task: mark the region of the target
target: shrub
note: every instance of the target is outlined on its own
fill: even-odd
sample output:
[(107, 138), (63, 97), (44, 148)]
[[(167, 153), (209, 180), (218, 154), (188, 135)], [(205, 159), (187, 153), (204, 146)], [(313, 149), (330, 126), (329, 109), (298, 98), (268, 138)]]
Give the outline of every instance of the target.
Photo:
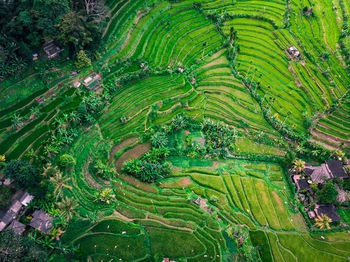
[(322, 203), (331, 204), (335, 202), (337, 195), (338, 197), (338, 192), (336, 188), (333, 184), (332, 182), (328, 182), (328, 183), (324, 185), (317, 196), (317, 199)]
[(168, 139), (166, 135), (164, 133), (160, 132), (155, 132), (151, 137), (151, 142), (153, 147), (159, 148), (166, 147), (168, 143)]
[(39, 179), (39, 170), (27, 162), (19, 160), (11, 160), (4, 169), (4, 175), (14, 181), (14, 184), (19, 187), (24, 188), (35, 186)]
[(80, 50), (78, 54), (77, 55), (77, 62), (76, 60), (75, 64), (78, 69), (80, 69), (91, 66), (91, 60), (86, 54), (84, 50)]
[(63, 168), (72, 168), (76, 163), (76, 161), (73, 156), (72, 156), (68, 154), (64, 154), (60, 156), (59, 161), (59, 166)]

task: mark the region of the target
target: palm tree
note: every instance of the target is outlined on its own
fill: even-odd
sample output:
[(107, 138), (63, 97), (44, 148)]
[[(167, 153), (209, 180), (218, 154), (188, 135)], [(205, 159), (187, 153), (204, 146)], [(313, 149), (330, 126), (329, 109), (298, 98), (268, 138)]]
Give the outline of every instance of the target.
[(343, 160), (345, 157), (345, 153), (343, 151), (339, 150), (338, 149), (335, 153), (335, 155), (339, 160)]
[(13, 115), (11, 120), (13, 129), (16, 129), (20, 127), (23, 121), (23, 117), (19, 116), (21, 115), (15, 114)]
[(332, 222), (332, 219), (325, 215), (322, 215), (320, 216), (315, 219), (316, 225), (318, 227), (321, 229), (325, 229), (325, 228), (329, 229), (331, 228), (329, 224)]
[(73, 198), (70, 198), (66, 197), (62, 199), (62, 201), (57, 204), (59, 209), (61, 210), (64, 215), (66, 215), (66, 216), (68, 220), (72, 218), (74, 213), (77, 213), (73, 210), (79, 205), (74, 202)]
[(314, 149), (316, 150), (312, 150), (311, 153), (314, 157), (316, 157), (320, 154), (320, 150)]
[(165, 134), (164, 134), (160, 132), (156, 132), (156, 133), (152, 135), (151, 140), (152, 145), (159, 148), (165, 147), (168, 143), (168, 139)]
[(299, 159), (298, 159), (294, 161), (293, 164), (293, 168), (297, 170), (299, 172), (301, 172), (305, 167), (305, 162), (303, 160)]
[(56, 175), (59, 171), (56, 166), (54, 168), (51, 163), (48, 163), (46, 167), (44, 167), (42, 175), (45, 177), (52, 177)]
[(302, 154), (306, 151), (304, 147), (302, 145), (298, 145), (296, 149), (298, 153)]
[(36, 116), (38, 112), (38, 108), (36, 107), (31, 107), (30, 110), (30, 117), (31, 119), (35, 117)]
[(107, 188), (105, 189), (104, 189), (98, 193), (96, 200), (101, 200), (99, 201), (106, 202), (108, 204), (110, 204), (110, 200), (116, 197), (115, 196), (115, 195), (111, 193), (113, 192), (112, 189), (108, 188)]
[(59, 171), (58, 171), (55, 176), (50, 178), (50, 181), (56, 186), (54, 192), (53, 192), (55, 196), (57, 193), (56, 200), (57, 200), (59, 196), (63, 194), (63, 193), (62, 189), (65, 188), (70, 189), (71, 191), (72, 187), (66, 184), (70, 179), (69, 177), (65, 178), (63, 176), (61, 172)]
[(69, 116), (70, 121), (74, 122), (72, 123), (76, 123), (80, 122), (81, 118), (80, 119), (80, 115), (75, 112), (71, 112)]

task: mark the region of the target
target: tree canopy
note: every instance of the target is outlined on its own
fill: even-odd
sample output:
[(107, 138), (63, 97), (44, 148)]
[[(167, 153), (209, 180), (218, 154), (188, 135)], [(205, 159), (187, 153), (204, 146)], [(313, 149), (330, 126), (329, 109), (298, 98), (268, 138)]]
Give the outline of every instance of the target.
[[(80, 49), (88, 50), (92, 53), (99, 49), (102, 34), (102, 30), (105, 24), (105, 20), (109, 14), (109, 10), (104, 4), (104, 0), (85, 1), (81, 0), (23, 0), (21, 1), (0, 1), (0, 79), (12, 74), (18, 73), (28, 65), (32, 60), (32, 54), (42, 52), (42, 45), (47, 41), (51, 39), (57, 41), (59, 45), (68, 50), (71, 56), (75, 56)], [(90, 2), (94, 2), (94, 9)]]
[(39, 262), (43, 262), (48, 261), (48, 255), (45, 249), (41, 248), (32, 240), (27, 237), (14, 234), (13, 230), (6, 230), (0, 234), (0, 261), (7, 262)]
[(12, 180), (16, 186), (25, 188), (35, 186), (39, 179), (40, 178), (38, 169), (33, 166), (27, 162), (20, 160), (11, 160), (6, 166), (4, 169), (4, 175)]

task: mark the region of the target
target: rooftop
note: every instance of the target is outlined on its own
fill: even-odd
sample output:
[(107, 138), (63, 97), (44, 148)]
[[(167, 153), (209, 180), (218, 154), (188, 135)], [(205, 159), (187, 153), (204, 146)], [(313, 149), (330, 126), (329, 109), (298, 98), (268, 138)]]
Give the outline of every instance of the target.
[(331, 176), (327, 169), (325, 164), (320, 165), (322, 166), (313, 167), (313, 171), (311, 175), (312, 180), (313, 182), (322, 183), (327, 179), (330, 179), (331, 177)]
[(349, 177), (347, 173), (346, 173), (344, 169), (341, 161), (337, 160), (330, 160), (332, 161), (327, 161), (326, 163), (331, 173), (334, 178), (347, 178)]
[(320, 216), (325, 215), (330, 218), (331, 218), (333, 222), (336, 222), (341, 220), (341, 219), (334, 205), (320, 205), (320, 206), (315, 209), (315, 210), (319, 217)]
[(52, 227), (52, 220), (55, 219), (48, 214), (41, 210), (37, 210), (33, 213), (33, 217), (30, 223), (30, 227), (31, 226), (46, 234), (47, 234), (51, 231)]
[(23, 196), (22, 196), (20, 200), (19, 200), (22, 205), (26, 206), (30, 203), (33, 198), (33, 196), (26, 192), (25, 192)]
[(296, 182), (298, 189), (299, 190), (303, 190), (303, 189), (307, 190), (310, 189), (309, 185), (306, 179), (300, 179), (296, 181)]
[(15, 234), (20, 235), (25, 231), (26, 226), (23, 224), (15, 220), (10, 224), (9, 228), (11, 228), (14, 232)]

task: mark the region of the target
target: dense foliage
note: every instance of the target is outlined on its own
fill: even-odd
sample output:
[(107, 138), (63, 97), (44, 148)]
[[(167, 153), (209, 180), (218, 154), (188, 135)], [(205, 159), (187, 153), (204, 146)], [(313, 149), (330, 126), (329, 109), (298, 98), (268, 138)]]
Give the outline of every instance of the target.
[(317, 196), (317, 199), (321, 202), (319, 203), (327, 204), (331, 204), (335, 202), (337, 195), (338, 197), (338, 192), (336, 188), (332, 182), (328, 182), (327, 184), (323, 185), (322, 189), (319, 192)]
[(35, 186), (39, 179), (40, 178), (38, 169), (27, 162), (20, 160), (11, 160), (6, 166), (4, 169), (4, 175), (14, 181), (14, 184), (21, 188), (26, 188), (30, 187)]
[(21, 1), (0, 1), (0, 79), (5, 77), (11, 74), (18, 73), (28, 65), (32, 59), (32, 54), (42, 52), (42, 45), (47, 41), (51, 39), (57, 41), (58, 44), (69, 52), (71, 56), (75, 55), (82, 49), (88, 50), (91, 53), (95, 53), (99, 48), (101, 41), (102, 31), (109, 13), (102, 0), (97, 0), (93, 1), (100, 5), (99, 9), (90, 9), (86, 7), (90, 1), (78, 0), (25, 0)]
[(4, 262), (33, 262), (31, 261), (40, 262), (44, 262), (48, 261), (48, 254), (45, 249), (37, 245), (34, 241), (27, 237), (14, 234), (12, 230), (6, 230), (0, 234), (0, 260)]
[(126, 163), (123, 168), (123, 171), (140, 179), (141, 181), (149, 183), (154, 182), (160, 179), (165, 177), (169, 172), (170, 168), (169, 163), (164, 161), (169, 153), (168, 148), (152, 148), (150, 152), (147, 153), (139, 159), (134, 159)]

